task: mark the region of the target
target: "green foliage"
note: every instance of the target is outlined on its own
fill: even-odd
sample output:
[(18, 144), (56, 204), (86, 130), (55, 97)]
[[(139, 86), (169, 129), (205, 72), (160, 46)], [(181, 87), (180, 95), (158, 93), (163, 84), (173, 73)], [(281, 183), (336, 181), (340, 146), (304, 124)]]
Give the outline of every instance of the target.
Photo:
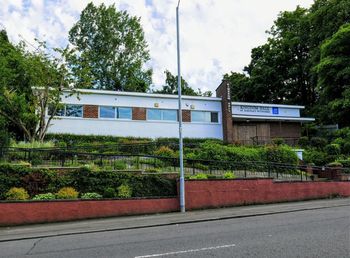
[(195, 179), (202, 180), (200, 179), (204, 180), (202, 179), (208, 179), (208, 175), (203, 173), (198, 173), (198, 174), (191, 176), (190, 175), (190, 179)]
[(265, 148), (265, 152), (267, 156), (267, 160), (271, 162), (277, 163), (296, 164), (297, 164), (298, 160), (298, 158), (296, 154), (292, 149), (292, 148), (286, 145), (283, 145), (279, 146), (266, 146)]
[(118, 197), (121, 198), (130, 198), (132, 195), (132, 189), (129, 185), (125, 184), (120, 185), (117, 189), (118, 191)]
[(25, 137), (26, 140), (31, 141), (35, 140), (42, 141), (47, 131), (49, 123), (54, 116), (50, 114), (48, 119), (45, 113), (50, 106), (52, 110), (57, 110), (61, 96), (61, 89), (69, 84), (68, 79), (67, 71), (64, 64), (57, 58), (52, 57), (48, 52), (46, 45), (42, 42), (38, 42), (38, 46), (36, 50), (32, 52), (29, 51), (24, 42), (21, 42), (17, 45), (13, 45), (8, 39), (5, 31), (1, 31), (0, 46), (0, 116), (6, 119), (6, 123), (13, 133), (19, 138)]
[(231, 172), (226, 172), (223, 176), (224, 179), (232, 179), (236, 178), (235, 174)]
[(327, 157), (326, 153), (323, 152), (316, 149), (306, 149), (303, 154), (303, 159), (306, 164), (314, 163), (316, 166), (322, 166), (326, 164), (327, 164)]
[[(114, 5), (106, 6), (102, 4), (96, 7), (93, 3), (89, 3), (81, 13), (79, 21), (73, 26), (69, 32), (69, 40), (73, 47), (66, 56), (71, 68), (77, 77), (80, 78), (81, 87), (86, 87), (113, 90), (133, 91), (146, 92), (151, 82), (152, 71), (143, 69), (144, 64), (150, 59), (149, 53), (141, 24), (139, 18), (130, 15), (125, 11), (118, 11)], [(85, 76), (90, 79), (84, 80)]]
[(117, 197), (117, 193), (115, 189), (111, 187), (107, 187), (104, 191), (103, 193), (103, 197), (106, 198), (112, 198)]
[(27, 191), (23, 188), (12, 187), (6, 192), (5, 196), (7, 200), (27, 200), (29, 199), (29, 195)]
[(79, 191), (78, 193), (73, 187), (64, 187), (60, 189), (56, 194), (57, 199), (77, 199), (79, 195)]
[(114, 160), (113, 167), (114, 169), (119, 170), (125, 170), (127, 167), (126, 163), (124, 161), (120, 160), (116, 160), (115, 162)]
[(350, 83), (350, 35), (350, 24), (346, 24), (340, 28), (333, 36), (325, 41), (321, 46), (321, 54), (320, 63), (316, 66), (318, 77), (318, 86), (321, 91), (321, 103), (327, 107), (322, 114), (325, 121), (331, 123), (338, 123), (343, 126), (349, 126), (350, 124), (349, 120), (350, 112), (350, 91), (349, 87)]
[(336, 156), (341, 154), (341, 148), (339, 144), (338, 144), (332, 143), (334, 144), (329, 144), (325, 146), (325, 150), (326, 152), (329, 156), (333, 155)]
[(309, 139), (307, 136), (303, 136), (299, 138), (298, 143), (299, 146), (304, 148), (308, 146), (310, 144)]
[(272, 138), (272, 143), (276, 145), (281, 145), (285, 143), (284, 139), (282, 138), (274, 138), (273, 140)]
[[(154, 93), (167, 94), (178, 94), (178, 88), (177, 84), (178, 82), (178, 76), (174, 76), (170, 71), (167, 70), (164, 72), (166, 76), (165, 85), (161, 88), (163, 89), (153, 91)], [(183, 95), (194, 96), (204, 96), (209, 97), (213, 94), (209, 91), (202, 93), (200, 89), (199, 88), (197, 92), (189, 86), (187, 82), (181, 77), (181, 91)]]
[(56, 195), (52, 193), (47, 193), (43, 194), (38, 194), (33, 197), (32, 200), (54, 200), (56, 199)]
[(175, 156), (175, 152), (170, 148), (166, 146), (162, 146), (154, 152), (154, 155), (164, 157), (169, 157), (171, 158)]
[(335, 161), (334, 162), (328, 163), (327, 166), (330, 167), (342, 167), (343, 166), (341, 162)]
[(94, 192), (88, 192), (90, 193), (85, 193), (81, 195), (81, 199), (101, 199), (102, 197), (103, 196), (99, 194)]
[(310, 141), (310, 145), (313, 147), (320, 149), (323, 149), (327, 144), (327, 139), (319, 137), (312, 137)]

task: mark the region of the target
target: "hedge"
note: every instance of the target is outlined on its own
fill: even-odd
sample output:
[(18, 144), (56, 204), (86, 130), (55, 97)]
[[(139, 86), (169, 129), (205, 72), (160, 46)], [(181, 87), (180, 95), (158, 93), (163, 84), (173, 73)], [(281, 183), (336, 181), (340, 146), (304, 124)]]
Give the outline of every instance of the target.
[(132, 188), (133, 197), (168, 196), (176, 196), (176, 180), (162, 177), (158, 175), (134, 175), (130, 173), (124, 173), (109, 171), (94, 171), (86, 167), (67, 171), (58, 171), (43, 169), (34, 169), (26, 166), (5, 164), (0, 164), (0, 199), (4, 199), (7, 191), (12, 187), (22, 187), (27, 190), (31, 197), (43, 193), (56, 192), (63, 187), (74, 187), (79, 193), (94, 192), (103, 195), (106, 188), (111, 188), (116, 190), (120, 185), (127, 185)]

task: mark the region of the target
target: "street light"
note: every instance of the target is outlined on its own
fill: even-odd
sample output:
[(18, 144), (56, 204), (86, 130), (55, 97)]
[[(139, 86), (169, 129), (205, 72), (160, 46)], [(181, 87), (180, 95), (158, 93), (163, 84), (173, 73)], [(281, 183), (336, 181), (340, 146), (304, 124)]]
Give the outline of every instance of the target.
[(185, 212), (185, 184), (184, 177), (183, 156), (183, 147), (182, 126), (182, 111), (181, 90), (181, 80), (180, 59), (180, 49), (179, 28), (179, 8), (180, 0), (178, 0), (178, 4), (176, 8), (176, 15), (177, 37), (177, 57), (178, 79), (177, 83), (178, 89), (178, 102), (179, 108), (178, 106), (179, 112), (178, 111), (179, 123), (179, 145), (180, 175), (180, 208), (181, 212)]

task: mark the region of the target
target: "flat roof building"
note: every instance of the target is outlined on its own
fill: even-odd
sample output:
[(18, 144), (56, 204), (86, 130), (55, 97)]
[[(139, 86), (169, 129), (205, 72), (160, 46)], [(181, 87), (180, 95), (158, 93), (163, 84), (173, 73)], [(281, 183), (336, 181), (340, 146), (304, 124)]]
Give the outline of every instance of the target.
[[(157, 94), (95, 90), (79, 89), (73, 94), (69, 91), (63, 91), (62, 102), (63, 108), (56, 113), (49, 128), (48, 133), (66, 133), (82, 135), (106, 135), (126, 137), (130, 136), (135, 137), (155, 138), (166, 137), (178, 137), (178, 100), (176, 95)], [(221, 139), (229, 143), (252, 144), (256, 141), (274, 138), (300, 138), (301, 123), (314, 121), (313, 118), (300, 118), (300, 110), (305, 107), (299, 106), (266, 104), (235, 102), (231, 102), (229, 85), (225, 81), (217, 88), (217, 97), (182, 96), (183, 136), (189, 138), (210, 138)]]

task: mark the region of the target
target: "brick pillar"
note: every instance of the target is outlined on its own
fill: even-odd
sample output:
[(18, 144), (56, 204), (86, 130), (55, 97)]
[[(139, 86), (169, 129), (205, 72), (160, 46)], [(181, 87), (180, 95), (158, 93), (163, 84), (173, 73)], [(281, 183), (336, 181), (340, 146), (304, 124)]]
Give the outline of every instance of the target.
[(83, 108), (83, 117), (86, 118), (98, 118), (98, 106), (96, 105), (84, 105)]
[(223, 139), (225, 143), (233, 143), (233, 134), (232, 113), (232, 106), (230, 88), (228, 81), (224, 80), (222, 82), (216, 90), (216, 96), (222, 98), (222, 117), (223, 135)]
[(135, 120), (146, 120), (146, 108), (137, 107), (133, 107), (132, 110), (132, 119)]

